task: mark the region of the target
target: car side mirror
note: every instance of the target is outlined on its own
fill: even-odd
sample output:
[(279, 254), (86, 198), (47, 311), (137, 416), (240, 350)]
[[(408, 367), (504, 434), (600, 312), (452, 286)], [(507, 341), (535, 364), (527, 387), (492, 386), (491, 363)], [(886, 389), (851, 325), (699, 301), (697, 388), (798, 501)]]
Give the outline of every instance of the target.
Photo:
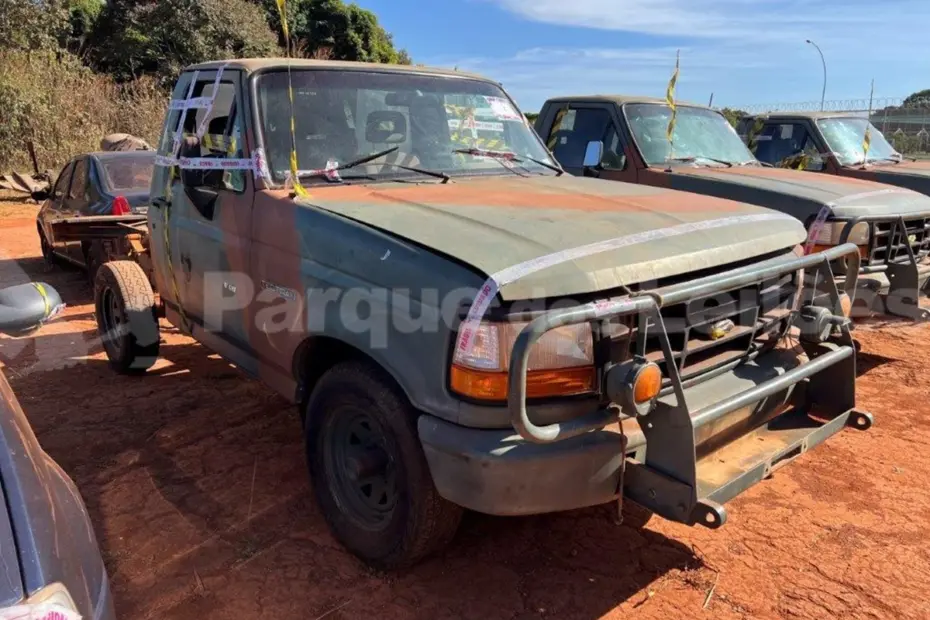
[(600, 167), (603, 161), (604, 145), (602, 141), (590, 141), (586, 147), (583, 163), (583, 167), (587, 168), (596, 169)]
[(31, 198), (38, 203), (42, 203), (50, 197), (50, 192), (46, 189), (39, 189), (31, 192)]
[(28, 283), (0, 289), (0, 333), (15, 337), (21, 337), (30, 335), (63, 310), (64, 305), (58, 292), (48, 284), (42, 283)]

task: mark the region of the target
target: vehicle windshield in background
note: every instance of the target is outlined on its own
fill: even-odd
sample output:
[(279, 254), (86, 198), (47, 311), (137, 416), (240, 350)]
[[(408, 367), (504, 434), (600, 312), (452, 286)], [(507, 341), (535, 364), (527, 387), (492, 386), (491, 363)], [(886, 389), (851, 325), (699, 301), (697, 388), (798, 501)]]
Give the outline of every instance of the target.
[(871, 127), (870, 144), (867, 157), (869, 161), (899, 161), (902, 156), (889, 144), (880, 131), (864, 118), (838, 118), (818, 119), (817, 123), (825, 139), (830, 150), (834, 152), (842, 165), (852, 165), (865, 162), (864, 140), (867, 127)]
[(105, 186), (109, 191), (118, 192), (140, 192), (149, 190), (154, 166), (154, 154), (135, 155), (104, 159), (100, 161), (103, 172)]
[(738, 165), (757, 162), (755, 158), (742, 141), (725, 117), (716, 111), (679, 105), (673, 137), (673, 147), (671, 151), (667, 136), (667, 129), (672, 110), (665, 104), (626, 104), (623, 109), (637, 145), (647, 165), (664, 165), (670, 160), (685, 160), (716, 165), (722, 162)]
[[(339, 166), (374, 153), (396, 148), (391, 153), (339, 173), (343, 179), (366, 175), (377, 179), (414, 178), (428, 180), (423, 174), (397, 167), (401, 165), (455, 176), (491, 174), (553, 174), (553, 170), (530, 160), (535, 159), (555, 165), (526, 121), (500, 88), (488, 82), (462, 78), (383, 72), (293, 70), (293, 81), (298, 169), (307, 182), (327, 182), (333, 179), (311, 172)], [(287, 72), (275, 72), (259, 76), (257, 88), (266, 156), (274, 179), (281, 183), (290, 169), (291, 138)]]

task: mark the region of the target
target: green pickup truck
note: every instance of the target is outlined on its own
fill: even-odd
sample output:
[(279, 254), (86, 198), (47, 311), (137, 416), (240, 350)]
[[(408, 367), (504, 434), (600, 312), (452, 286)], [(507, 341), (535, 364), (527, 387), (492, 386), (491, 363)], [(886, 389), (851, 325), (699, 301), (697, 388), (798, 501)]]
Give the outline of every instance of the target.
[[(355, 63), (268, 59), (205, 63), (183, 71), (176, 85), (158, 151), (145, 233), (123, 225), (132, 252), (100, 267), (95, 288), (97, 322), (112, 367), (124, 373), (144, 373), (158, 358), (160, 316), (300, 406), (312, 484), (323, 514), (339, 541), (370, 565), (389, 568), (411, 564), (450, 541), (464, 508), (496, 515), (527, 515), (629, 500), (639, 506), (630, 513), (716, 528), (726, 521), (725, 503), (847, 426), (869, 429), (872, 416), (855, 408), (855, 351), (845, 310), (858, 276), (859, 254), (854, 244), (835, 245), (821, 254), (803, 255), (804, 228), (796, 218), (741, 202), (564, 174), (507, 93), (494, 81), (457, 71)], [(817, 304), (802, 285), (804, 273), (819, 273), (830, 290)], [(849, 276), (840, 290), (831, 278), (829, 261), (848, 260)]]
[[(756, 115), (742, 118), (738, 127), (739, 134), (759, 160), (777, 167), (799, 168), (834, 175), (869, 180), (910, 189), (930, 196), (930, 161), (911, 160), (898, 153), (879, 130), (864, 117), (840, 112), (786, 112)], [(866, 130), (870, 135), (868, 153), (864, 147)]]
[[(736, 131), (718, 111), (703, 106), (679, 103), (672, 143), (666, 139), (671, 110), (664, 99), (620, 95), (556, 97), (546, 102), (534, 126), (564, 168), (573, 174), (674, 189), (746, 202), (784, 212), (802, 221), (810, 234), (805, 250), (817, 251), (849, 241), (857, 245), (862, 259), (854, 317), (874, 311), (921, 320), (930, 319), (930, 313), (919, 305), (930, 285), (930, 197), (912, 190), (858, 178), (820, 175), (808, 172), (775, 168), (764, 160), (759, 161), (740, 139)], [(803, 139), (802, 132), (785, 130), (785, 135)], [(769, 144), (763, 131), (759, 148)], [(878, 153), (880, 135), (873, 142)]]

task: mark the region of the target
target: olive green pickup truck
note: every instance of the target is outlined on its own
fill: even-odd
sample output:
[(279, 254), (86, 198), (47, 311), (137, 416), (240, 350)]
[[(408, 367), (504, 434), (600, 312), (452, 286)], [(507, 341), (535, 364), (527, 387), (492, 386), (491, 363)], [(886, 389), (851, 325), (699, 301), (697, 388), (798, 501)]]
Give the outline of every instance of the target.
[[(817, 251), (849, 241), (857, 245), (862, 259), (854, 312), (857, 317), (874, 311), (921, 320), (930, 319), (930, 312), (919, 306), (930, 285), (930, 197), (910, 189), (874, 182), (861, 175), (831, 176), (776, 168), (754, 156), (720, 112), (703, 106), (679, 103), (671, 144), (666, 136), (672, 109), (662, 99), (620, 95), (556, 97), (546, 102), (536, 122), (535, 128), (564, 168), (574, 174), (668, 188), (742, 201), (774, 209), (800, 219), (810, 233), (806, 251)], [(774, 134), (766, 127), (758, 137), (757, 155), (778, 144), (796, 141), (800, 150), (811, 148), (806, 132), (785, 124)], [(816, 167), (818, 158), (809, 158), (807, 166)], [(876, 153), (881, 149), (875, 136)], [(900, 164), (902, 170), (910, 164)]]
[[(121, 226), (132, 252), (101, 265), (95, 288), (97, 322), (111, 365), (123, 373), (144, 373), (158, 358), (160, 316), (299, 406), (312, 484), (322, 512), (340, 542), (373, 566), (396, 567), (415, 562), (451, 540), (464, 508), (496, 515), (536, 514), (628, 500), (641, 507), (632, 513), (717, 528), (726, 521), (725, 503), (846, 427), (869, 428), (872, 416), (855, 408), (855, 352), (845, 312), (858, 275), (859, 253), (854, 244), (835, 245), (820, 254), (803, 255), (805, 229), (794, 217), (741, 202), (564, 174), (507, 93), (494, 81), (458, 71), (355, 63), (268, 59), (205, 63), (184, 70), (176, 84), (159, 147), (146, 228)], [(801, 273), (820, 273), (829, 293), (815, 305)], [(839, 289), (831, 278), (829, 261), (848, 260), (849, 277)], [(78, 224), (62, 234), (81, 236)]]

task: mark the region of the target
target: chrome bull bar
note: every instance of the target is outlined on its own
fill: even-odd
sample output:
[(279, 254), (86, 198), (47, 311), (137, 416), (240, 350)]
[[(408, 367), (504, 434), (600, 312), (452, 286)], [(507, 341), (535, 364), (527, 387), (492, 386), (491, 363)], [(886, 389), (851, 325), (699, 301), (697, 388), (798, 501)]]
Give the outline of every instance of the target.
[[(548, 312), (531, 321), (517, 337), (512, 352), (509, 372), (508, 405), (514, 430), (526, 441), (542, 444), (552, 443), (601, 429), (626, 417), (637, 417), (646, 440), (645, 459), (639, 463), (628, 454), (623, 494), (660, 515), (679, 522), (718, 527), (727, 519), (722, 504), (772, 471), (849, 424), (862, 429), (871, 426), (871, 416), (855, 410), (855, 351), (846, 318), (834, 316), (841, 304), (841, 295), (833, 276), (830, 262), (846, 257), (847, 276), (842, 289), (851, 296), (855, 291), (859, 269), (858, 247), (846, 243), (817, 254), (746, 267), (625, 298), (599, 302)], [(694, 410), (689, 407), (687, 393), (694, 380), (683, 384), (660, 309), (695, 298), (731, 290), (804, 269), (812, 271), (823, 284), (816, 296), (805, 288), (797, 293), (805, 306), (816, 304), (835, 326), (829, 339), (799, 339), (809, 360), (751, 387)], [(655, 410), (646, 415), (623, 411), (607, 389), (609, 372), (621, 365), (608, 362), (600, 368), (601, 406), (579, 418), (557, 424), (537, 425), (531, 420), (526, 406), (528, 359), (532, 347), (546, 332), (559, 327), (586, 322), (603, 323), (627, 314), (651, 321), (650, 329), (656, 329), (671, 386), (662, 391)], [(805, 423), (787, 434), (778, 429), (779, 449), (752, 455), (754, 465), (723, 481), (707, 482), (715, 476), (701, 470), (698, 430), (714, 425), (727, 415), (788, 391), (790, 403), (755, 420), (761, 429), (790, 409), (793, 416), (806, 416), (813, 407), (830, 421), (814, 430)], [(757, 432), (749, 427), (743, 435)]]

